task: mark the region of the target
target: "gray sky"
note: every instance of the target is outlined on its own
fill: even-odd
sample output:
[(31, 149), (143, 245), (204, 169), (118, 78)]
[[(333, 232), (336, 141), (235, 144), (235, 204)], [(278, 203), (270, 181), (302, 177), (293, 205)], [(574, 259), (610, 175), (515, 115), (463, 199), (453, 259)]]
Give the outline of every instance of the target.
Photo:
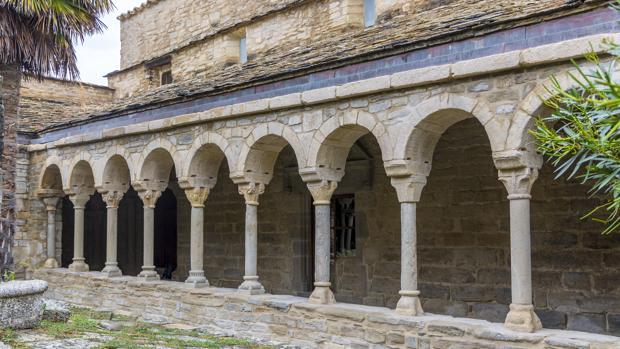
[(92, 83), (103, 85), (107, 85), (107, 80), (102, 76), (108, 73), (118, 69), (120, 64), (120, 24), (116, 17), (138, 6), (147, 0), (114, 0), (117, 9), (114, 13), (109, 14), (102, 19), (108, 28), (103, 34), (87, 38), (83, 45), (77, 47), (78, 66), (80, 71), (82, 81)]

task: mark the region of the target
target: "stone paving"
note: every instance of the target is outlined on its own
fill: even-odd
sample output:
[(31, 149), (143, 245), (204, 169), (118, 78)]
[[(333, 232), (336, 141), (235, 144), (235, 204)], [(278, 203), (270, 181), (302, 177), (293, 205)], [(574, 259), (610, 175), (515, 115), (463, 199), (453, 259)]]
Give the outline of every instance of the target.
[(233, 338), (223, 333), (215, 333), (193, 326), (181, 324), (170, 324), (162, 325), (144, 322), (139, 322), (132, 318), (107, 311), (99, 311), (73, 307), (71, 317), (67, 322), (44, 320), (38, 328), (23, 330), (0, 330), (0, 349), (10, 348), (19, 349), (77, 349), (100, 348), (152, 348), (165, 349), (188, 348), (256, 349), (281, 348), (291, 348), (286, 346), (271, 342)]

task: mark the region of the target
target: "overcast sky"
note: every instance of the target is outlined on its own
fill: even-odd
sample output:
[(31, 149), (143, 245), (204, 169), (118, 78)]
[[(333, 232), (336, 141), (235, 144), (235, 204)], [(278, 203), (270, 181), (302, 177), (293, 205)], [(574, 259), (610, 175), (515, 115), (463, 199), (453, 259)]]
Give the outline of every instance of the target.
[(117, 8), (115, 12), (109, 14), (102, 19), (107, 26), (107, 30), (103, 34), (87, 38), (83, 45), (77, 47), (78, 65), (82, 81), (92, 83), (103, 85), (107, 85), (107, 80), (103, 76), (110, 72), (119, 69), (120, 61), (120, 26), (119, 22), (116, 18), (121, 14), (130, 10), (144, 2), (146, 0), (115, 0), (114, 2)]

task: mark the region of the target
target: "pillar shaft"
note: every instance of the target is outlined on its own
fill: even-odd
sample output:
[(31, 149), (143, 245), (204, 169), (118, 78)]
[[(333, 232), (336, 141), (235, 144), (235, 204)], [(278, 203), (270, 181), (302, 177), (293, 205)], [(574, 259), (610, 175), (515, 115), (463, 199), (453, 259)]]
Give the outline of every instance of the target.
[(264, 191), (264, 184), (258, 183), (241, 184), (239, 192), (244, 196), (246, 202), (245, 225), (245, 270), (244, 281), (239, 287), (240, 290), (252, 294), (260, 294), (265, 292), (264, 288), (260, 283), (257, 269), (258, 255), (258, 198)]
[(331, 229), (330, 224), (330, 217), (331, 213), (329, 204), (318, 204), (314, 206), (315, 212), (315, 283), (330, 284), (330, 233)]
[(532, 305), (531, 257), (530, 218), (530, 199), (519, 199), (517, 200), (510, 200), (510, 230), (511, 252), (511, 274), (512, 296), (512, 303), (523, 305)]
[(537, 169), (523, 167), (515, 169), (500, 171), (500, 179), (505, 185), (508, 191), (510, 203), (511, 282), (512, 302), (505, 323), (506, 327), (518, 331), (533, 332), (543, 327), (534, 310), (532, 299), (531, 256), (530, 205), (530, 192), (538, 173)]
[(55, 235), (56, 231), (55, 217), (56, 211), (55, 209), (53, 210), (48, 210), (47, 213), (47, 255), (48, 259), (55, 259), (56, 241)]
[(80, 206), (74, 205), (74, 254), (73, 261), (69, 267), (70, 271), (80, 272), (84, 272), (89, 270), (89, 266), (85, 263), (84, 252), (84, 206)]
[(118, 239), (117, 223), (118, 219), (118, 208), (107, 206), (107, 220), (106, 251), (106, 261), (105, 266), (102, 272), (109, 277), (121, 276), (123, 274), (118, 267), (117, 257)]
[(154, 207), (152, 207), (145, 205), (143, 209), (143, 216), (144, 220), (143, 225), (143, 263), (142, 270), (139, 276), (147, 280), (155, 280), (159, 279), (159, 276), (155, 270), (154, 261)]
[(208, 285), (208, 282), (204, 274), (203, 260), (204, 256), (204, 206), (192, 206), (191, 211), (190, 256), (191, 269), (186, 283), (192, 284), (195, 286)]
[(322, 304), (330, 304), (335, 303), (335, 298), (331, 289), (330, 274), (330, 253), (331, 231), (331, 198), (336, 188), (338, 183), (334, 181), (322, 180), (324, 181), (308, 183), (308, 187), (314, 200), (315, 220), (315, 274), (314, 289), (309, 299), (309, 303)]

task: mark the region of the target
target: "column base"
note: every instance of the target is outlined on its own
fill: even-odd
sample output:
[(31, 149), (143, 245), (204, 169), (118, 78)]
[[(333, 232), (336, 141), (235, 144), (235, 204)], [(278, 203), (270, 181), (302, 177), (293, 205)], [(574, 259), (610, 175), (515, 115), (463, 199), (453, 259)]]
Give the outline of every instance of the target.
[(332, 304), (336, 303), (334, 295), (330, 288), (331, 284), (330, 282), (315, 282), (314, 284), (315, 288), (309, 298), (309, 303), (316, 304)]
[(401, 297), (398, 302), (395, 310), (397, 314), (412, 316), (419, 316), (424, 314), (419, 298), (420, 292), (418, 291), (410, 291), (402, 290), (398, 293), (402, 296)]
[(70, 271), (77, 272), (88, 272), (89, 270), (89, 266), (85, 263), (85, 259), (83, 258), (74, 258), (72, 263), (70, 264), (68, 268)]
[(257, 276), (244, 276), (244, 282), (240, 285), (238, 289), (242, 292), (244, 293), (248, 293), (251, 295), (264, 294), (265, 290), (258, 280), (260, 278)]
[(59, 268), (59, 264), (55, 258), (48, 258), (45, 262), (44, 264), (44, 268), (48, 269), (52, 269)]
[(533, 305), (529, 305), (511, 304), (510, 309), (505, 322), (505, 327), (512, 330), (516, 331), (525, 332), (534, 332), (543, 328), (540, 320), (534, 311)]
[(114, 277), (118, 277), (122, 276), (122, 272), (121, 271), (118, 267), (118, 263), (114, 262), (105, 263), (105, 266), (102, 272), (105, 276), (110, 278)]
[(197, 288), (200, 287), (205, 287), (209, 286), (209, 282), (208, 281), (204, 275), (204, 271), (198, 270), (200, 271), (191, 271), (189, 272), (189, 276), (186, 280), (185, 283)]
[(155, 267), (153, 266), (144, 266), (143, 265), (142, 270), (138, 276), (138, 277), (142, 279), (146, 282), (151, 281), (156, 281), (160, 280), (160, 278), (159, 274), (155, 271)]

